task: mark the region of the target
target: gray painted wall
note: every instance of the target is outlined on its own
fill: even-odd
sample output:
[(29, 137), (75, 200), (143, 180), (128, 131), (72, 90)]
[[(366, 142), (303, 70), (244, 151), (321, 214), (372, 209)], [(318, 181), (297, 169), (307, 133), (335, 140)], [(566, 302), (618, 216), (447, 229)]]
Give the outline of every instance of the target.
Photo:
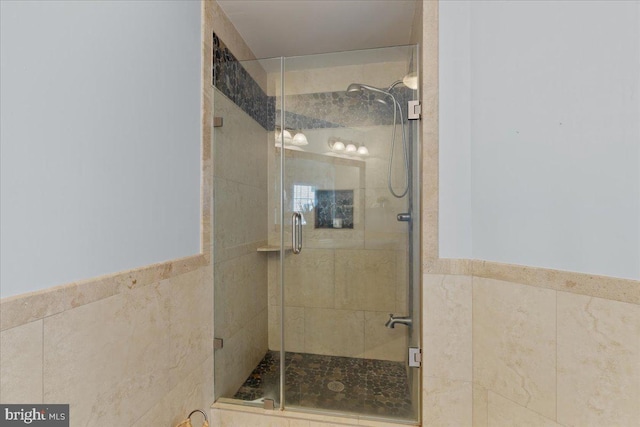
[(200, 2), (186, 1), (106, 2), (63, 2), (59, 1), (5, 2), (0, 2), (1, 76), (1, 281), (0, 296), (4, 297), (198, 253), (200, 249), (200, 119), (201, 79)]

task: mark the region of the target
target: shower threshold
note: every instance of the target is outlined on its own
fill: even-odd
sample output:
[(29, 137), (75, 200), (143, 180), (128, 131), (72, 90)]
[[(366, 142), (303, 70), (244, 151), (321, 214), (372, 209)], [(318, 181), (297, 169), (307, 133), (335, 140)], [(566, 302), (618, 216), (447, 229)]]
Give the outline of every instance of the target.
[[(350, 413), (377, 417), (394, 418), (403, 420), (412, 419), (414, 415), (405, 365), (400, 362), (288, 352), (285, 357), (285, 402), (287, 407), (301, 407), (307, 409)], [(255, 403), (265, 399), (279, 400), (279, 377), (280, 352), (268, 351), (264, 357), (232, 398)]]

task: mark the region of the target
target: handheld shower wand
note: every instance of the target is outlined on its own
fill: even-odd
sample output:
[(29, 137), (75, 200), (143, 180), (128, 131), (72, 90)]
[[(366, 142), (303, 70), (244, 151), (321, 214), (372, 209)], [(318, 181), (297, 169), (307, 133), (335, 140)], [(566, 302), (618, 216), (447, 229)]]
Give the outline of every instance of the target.
[[(395, 97), (390, 91), (395, 86), (403, 82), (399, 80), (391, 85), (387, 90), (359, 83), (353, 83), (348, 86), (346, 93), (350, 96), (357, 96), (366, 91), (372, 92), (392, 99), (394, 112), (393, 125), (390, 159), (388, 165), (388, 177), (387, 182), (389, 190), (394, 197), (401, 198), (407, 194), (409, 187), (409, 170), (408, 147), (405, 134), (404, 120), (401, 106)], [(400, 117), (400, 122), (402, 133), (402, 149), (404, 161), (405, 181), (402, 192), (398, 193), (394, 190), (392, 182), (392, 169), (394, 156), (396, 136), (397, 118), (398, 112)], [(376, 98), (376, 101), (388, 105), (384, 98)]]

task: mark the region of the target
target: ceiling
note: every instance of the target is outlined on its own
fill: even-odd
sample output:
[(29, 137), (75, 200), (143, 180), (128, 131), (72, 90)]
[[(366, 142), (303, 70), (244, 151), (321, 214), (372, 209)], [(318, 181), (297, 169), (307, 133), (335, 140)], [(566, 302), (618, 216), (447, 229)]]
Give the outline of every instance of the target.
[(416, 5), (416, 0), (218, 0), (219, 4), (257, 58), (267, 58), (283, 56), (294, 56), (409, 44), (414, 13)]

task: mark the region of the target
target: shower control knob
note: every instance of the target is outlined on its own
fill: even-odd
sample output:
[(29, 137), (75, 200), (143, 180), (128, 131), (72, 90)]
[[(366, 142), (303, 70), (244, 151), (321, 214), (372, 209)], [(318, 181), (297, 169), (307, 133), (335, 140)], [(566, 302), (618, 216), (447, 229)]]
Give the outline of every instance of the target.
[(409, 222), (411, 219), (411, 214), (409, 213), (401, 213), (397, 214), (397, 221), (402, 222)]

